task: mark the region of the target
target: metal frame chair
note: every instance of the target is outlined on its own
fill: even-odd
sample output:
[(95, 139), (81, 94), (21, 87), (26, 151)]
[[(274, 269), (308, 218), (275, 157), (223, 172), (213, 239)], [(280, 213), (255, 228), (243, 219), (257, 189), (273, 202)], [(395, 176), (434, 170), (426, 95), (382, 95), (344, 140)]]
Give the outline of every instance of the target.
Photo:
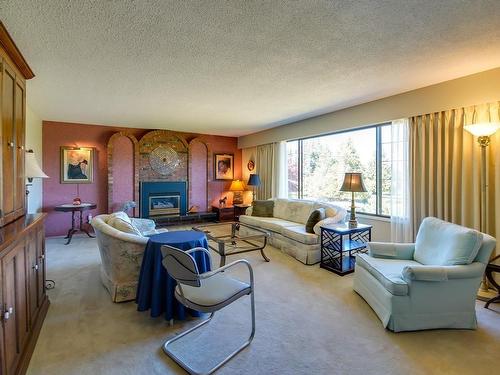
[[(187, 251), (183, 251), (165, 244), (161, 249), (163, 259), (162, 263), (171, 277), (173, 277), (177, 282), (175, 294), (176, 299), (186, 307), (199, 311), (210, 313), (208, 318), (195, 326), (166, 341), (163, 347), (164, 352), (190, 374), (210, 374), (217, 370), (250, 344), (255, 334), (255, 313), (254, 290), (254, 279), (252, 267), (248, 261), (244, 260), (238, 260), (212, 271), (200, 274), (195, 261), (191, 254), (201, 251), (208, 255), (210, 262), (210, 266), (212, 264), (210, 252), (206, 249), (201, 247), (194, 248)], [(244, 343), (207, 372), (197, 372), (173, 353), (168, 346), (172, 343), (178, 340), (201, 327), (211, 321), (215, 312), (227, 306), (245, 295), (250, 295), (251, 301), (251, 311), (252, 327), (250, 335), (246, 342)], [(219, 285), (228, 284), (232, 284), (232, 294), (227, 298), (220, 300), (214, 300), (212, 305), (206, 305), (204, 302), (196, 301), (196, 293), (189, 293), (196, 290), (192, 288), (206, 288), (209, 293), (208, 281), (212, 278), (217, 278)], [(249, 273), (249, 284), (236, 279), (228, 275), (221, 274), (223, 271), (241, 264), (245, 265), (248, 269)]]

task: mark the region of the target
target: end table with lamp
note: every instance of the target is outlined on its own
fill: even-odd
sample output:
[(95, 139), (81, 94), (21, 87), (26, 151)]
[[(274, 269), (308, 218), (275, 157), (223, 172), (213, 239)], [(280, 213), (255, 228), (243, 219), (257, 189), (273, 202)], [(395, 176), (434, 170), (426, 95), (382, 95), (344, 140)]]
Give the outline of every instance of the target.
[(361, 173), (345, 173), (344, 180), (340, 191), (345, 192), (352, 192), (352, 198), (350, 211), (349, 228), (356, 228), (358, 225), (357, 220), (355, 214), (355, 205), (354, 192), (365, 192), (367, 191), (364, 185)]

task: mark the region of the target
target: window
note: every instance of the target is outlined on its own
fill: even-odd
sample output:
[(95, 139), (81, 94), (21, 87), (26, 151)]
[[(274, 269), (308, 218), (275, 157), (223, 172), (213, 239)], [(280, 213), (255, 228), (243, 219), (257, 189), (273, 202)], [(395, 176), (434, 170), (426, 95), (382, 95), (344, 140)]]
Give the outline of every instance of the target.
[(355, 194), (356, 207), (358, 212), (380, 215), (390, 215), (391, 168), (391, 127), (389, 123), (362, 129), (291, 141), (287, 142), (288, 176), (288, 192), (289, 198), (316, 199), (327, 201), (346, 207), (350, 206), (351, 194), (340, 191), (345, 172), (361, 172), (367, 192)]

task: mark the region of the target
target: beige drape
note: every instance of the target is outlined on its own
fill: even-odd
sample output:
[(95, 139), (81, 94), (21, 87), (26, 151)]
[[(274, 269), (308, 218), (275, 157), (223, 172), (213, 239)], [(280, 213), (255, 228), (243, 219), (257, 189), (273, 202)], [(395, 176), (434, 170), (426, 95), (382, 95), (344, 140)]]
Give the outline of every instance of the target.
[[(481, 187), (480, 170), (481, 166), (480, 147), (474, 137), (463, 128), (466, 124), (499, 120), (499, 103), (488, 104), (439, 112), (410, 118), (410, 154), (413, 226), (416, 232), (423, 218), (427, 216), (432, 216), (480, 230), (481, 204)], [(494, 236), (500, 233), (500, 220), (495, 220), (496, 212), (500, 212), (500, 153), (496, 151), (500, 144), (500, 131), (491, 137), (491, 143), (487, 149), (487, 174), (488, 180), (486, 232)]]
[(273, 197), (273, 187), (274, 165), (274, 146), (272, 143), (264, 145), (257, 146), (256, 159), (256, 169), (260, 177), (261, 182), (261, 186), (256, 189), (256, 198), (260, 200), (268, 199)]

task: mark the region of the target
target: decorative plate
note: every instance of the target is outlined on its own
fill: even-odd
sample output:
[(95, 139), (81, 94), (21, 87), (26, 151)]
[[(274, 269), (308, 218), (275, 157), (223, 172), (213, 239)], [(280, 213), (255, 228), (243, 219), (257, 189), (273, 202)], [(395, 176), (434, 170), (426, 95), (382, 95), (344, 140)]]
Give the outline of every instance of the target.
[(247, 167), (249, 171), (253, 171), (255, 167), (255, 164), (253, 160), (250, 160), (247, 165)]
[(162, 145), (157, 147), (150, 153), (149, 158), (149, 162), (153, 170), (158, 173), (162, 175), (169, 175), (178, 167), (180, 163), (180, 159), (178, 153), (170, 147)]

